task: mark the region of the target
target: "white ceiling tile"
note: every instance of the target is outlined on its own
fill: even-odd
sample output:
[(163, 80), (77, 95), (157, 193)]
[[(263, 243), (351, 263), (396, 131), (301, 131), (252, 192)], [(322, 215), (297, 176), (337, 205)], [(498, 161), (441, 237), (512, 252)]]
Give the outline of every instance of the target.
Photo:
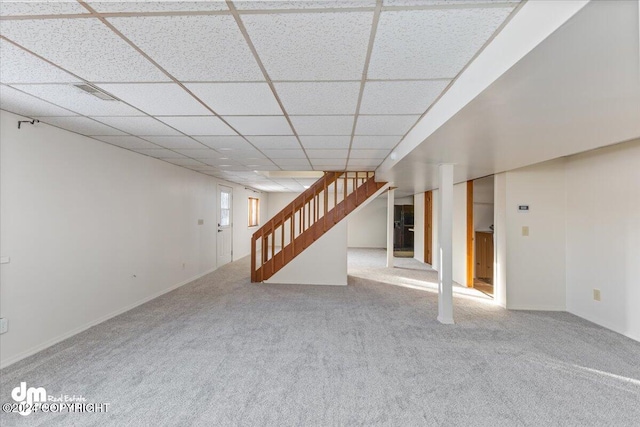
[(239, 161), (240, 163), (247, 162), (255, 160), (266, 160), (266, 158), (259, 150), (252, 148), (241, 150), (225, 150), (219, 151), (224, 155), (235, 160)]
[(158, 119), (188, 135), (236, 135), (236, 133), (217, 117), (213, 116), (185, 117), (176, 116), (172, 117), (161, 117)]
[(267, 149), (299, 149), (300, 145), (298, 141), (295, 136), (249, 136), (248, 139), (252, 143), (258, 148), (262, 150)]
[(513, 8), (472, 8), (468, 9), (394, 11), (382, 11), (368, 71), (368, 79), (401, 79), (454, 78), (507, 17)]
[(390, 153), (390, 149), (352, 149), (350, 153), (350, 159), (383, 159)]
[(310, 186), (314, 184), (314, 183), (318, 180), (314, 179), (296, 178), (295, 180), (301, 185), (306, 186)]
[(125, 135), (123, 132), (91, 119), (83, 117), (47, 117), (42, 119), (43, 122), (55, 126), (74, 132), (89, 136), (108, 135)]
[(48, 19), (38, 20), (3, 21), (0, 32), (6, 37), (86, 80), (106, 82), (115, 81), (168, 81), (167, 77), (98, 19)]
[(182, 81), (256, 81), (263, 80), (263, 76), (233, 17), (228, 16), (171, 16), (116, 18), (110, 18), (109, 21), (172, 75)]
[(241, 0), (233, 2), (238, 10), (253, 10), (276, 9), (303, 9), (342, 8), (371, 7), (375, 7), (375, 0), (297, 0), (293, 1), (267, 0), (254, 0), (246, 1)]
[(306, 155), (302, 149), (283, 149), (279, 150), (263, 150), (264, 154), (269, 158), (286, 159), (306, 159)]
[(359, 116), (356, 128), (355, 135), (404, 135), (416, 122), (420, 116), (418, 115), (401, 115), (397, 116)]
[(227, 116), (223, 118), (241, 134), (246, 135), (292, 135), (293, 133), (289, 124), (284, 116)]
[(219, 115), (280, 115), (282, 112), (268, 84), (266, 83), (196, 83), (186, 84), (187, 88), (189, 89)]
[(55, 83), (78, 82), (80, 81), (68, 73), (48, 63), (4, 40), (0, 40), (0, 73), (0, 82), (7, 83)]
[(280, 165), (279, 163), (279, 167), (283, 170), (288, 171), (307, 171), (311, 170), (312, 166), (307, 162), (304, 164), (286, 164)]
[(134, 135), (144, 136), (145, 135), (168, 136), (179, 135), (179, 132), (150, 117), (96, 117), (95, 119), (106, 124)]
[(399, 143), (401, 136), (360, 136), (356, 135), (353, 140), (352, 149), (391, 149)]
[(89, 1), (89, 5), (97, 11), (103, 13), (126, 12), (165, 12), (188, 11), (213, 11), (228, 10), (225, 2), (221, 0), (199, 1), (186, 1), (164, 0), (155, 1), (151, 0), (138, 0), (134, 1), (116, 0), (114, 1)]
[(242, 19), (261, 59), (271, 78), (275, 80), (357, 80), (362, 77), (373, 18), (373, 12), (352, 12), (348, 13), (300, 13), (253, 15), (243, 15)]
[(404, 81), (382, 82), (378, 81), (366, 83), (360, 110), (360, 114), (423, 114), (427, 109), (436, 99), (449, 83), (448, 79), (447, 81)]
[(170, 149), (198, 149), (205, 148), (201, 143), (194, 140), (186, 136), (146, 136), (145, 139), (162, 147)]
[(401, 7), (412, 6), (423, 6), (446, 5), (452, 5), (456, 6), (464, 4), (494, 3), (518, 3), (522, 0), (383, 0), (383, 6), (397, 6)]
[(306, 115), (355, 114), (360, 90), (360, 82), (292, 82), (290, 83), (275, 83), (276, 90), (283, 104), (285, 109), (289, 115)]
[(313, 149), (311, 150), (306, 150), (306, 152), (312, 162), (319, 159), (340, 159), (344, 158), (346, 160), (347, 155), (349, 150), (345, 149)]
[(205, 107), (178, 85), (174, 83), (150, 83), (146, 84), (99, 84), (97, 86), (109, 93), (143, 111), (150, 115), (165, 115), (170, 116), (193, 115), (207, 115), (212, 114)]
[(216, 149), (244, 149), (253, 148), (243, 137), (239, 136), (196, 136), (195, 139), (209, 147)]
[(167, 162), (180, 166), (205, 166), (205, 164), (204, 163), (194, 159), (187, 158), (185, 159), (163, 159)]
[(348, 149), (350, 144), (351, 137), (347, 135), (341, 136), (300, 136), (300, 139), (303, 145), (306, 149)]
[(290, 117), (298, 135), (350, 135), (353, 127), (354, 116), (292, 116)]
[(350, 168), (357, 167), (375, 167), (379, 166), (382, 162), (382, 159), (354, 159), (350, 158), (348, 163), (348, 167)]
[(201, 148), (203, 149), (180, 149), (176, 151), (188, 157), (199, 159), (214, 159), (224, 157), (226, 157), (212, 149)]
[(14, 87), (32, 95), (83, 115), (92, 116), (141, 116), (143, 113), (117, 100), (104, 100), (90, 94), (78, 88), (71, 84), (47, 84), (45, 85), (14, 85)]
[(209, 165), (215, 166), (226, 171), (249, 171), (249, 169), (243, 166), (232, 160), (228, 159), (214, 159), (202, 159), (201, 161)]
[(287, 167), (287, 170), (304, 170), (309, 167), (309, 163), (306, 158), (302, 159), (303, 158), (280, 158), (274, 157), (272, 159), (274, 163), (283, 168)]
[(155, 149), (159, 148), (158, 146), (140, 138), (132, 136), (98, 136), (94, 138), (107, 143), (124, 148), (131, 149)]
[(138, 149), (132, 150), (142, 154), (144, 154), (148, 156), (160, 159), (183, 159), (186, 157), (183, 155), (170, 150), (157, 148), (159, 149)]
[(50, 15), (73, 14), (84, 14), (89, 11), (76, 2), (65, 0), (61, 1), (47, 0), (28, 0), (12, 1), (2, 0), (0, 8), (0, 16), (13, 16), (36, 15)]
[(273, 166), (274, 164), (272, 161), (266, 158), (260, 159), (248, 159), (244, 158), (246, 159), (233, 159), (239, 162), (241, 164), (247, 167), (266, 166)]
[(341, 170), (345, 168), (346, 164), (346, 159), (315, 159), (311, 161), (312, 165), (315, 169), (322, 170)]
[(0, 85), (0, 108), (17, 114), (29, 117), (36, 118), (48, 116), (74, 116), (74, 113), (45, 101), (43, 101), (32, 96), (21, 92), (8, 86)]

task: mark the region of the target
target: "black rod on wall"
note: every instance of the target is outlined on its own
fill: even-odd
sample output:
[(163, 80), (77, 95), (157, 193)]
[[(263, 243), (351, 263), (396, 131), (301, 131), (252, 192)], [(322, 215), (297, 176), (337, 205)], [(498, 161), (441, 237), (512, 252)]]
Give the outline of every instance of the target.
[(21, 129), (21, 124), (24, 123), (28, 123), (32, 125), (36, 123), (39, 123), (39, 120), (35, 119), (31, 119), (33, 120), (26, 120), (18, 121), (18, 129)]

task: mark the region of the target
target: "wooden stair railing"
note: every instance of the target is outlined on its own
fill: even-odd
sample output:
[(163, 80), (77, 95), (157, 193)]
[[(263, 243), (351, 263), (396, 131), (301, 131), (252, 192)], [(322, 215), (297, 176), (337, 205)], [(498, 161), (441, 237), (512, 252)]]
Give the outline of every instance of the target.
[(387, 183), (375, 181), (375, 172), (325, 172), (324, 176), (307, 189), (253, 234), (251, 242), (251, 282), (261, 282), (268, 279), (354, 210)]

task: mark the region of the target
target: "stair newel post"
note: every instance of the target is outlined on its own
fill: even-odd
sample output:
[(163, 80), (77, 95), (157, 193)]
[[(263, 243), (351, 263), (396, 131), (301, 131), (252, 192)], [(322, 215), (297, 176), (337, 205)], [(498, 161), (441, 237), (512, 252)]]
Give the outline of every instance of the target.
[(256, 241), (254, 237), (252, 235), (251, 244), (251, 282), (256, 282), (256, 273), (255, 275), (256, 267), (256, 258), (257, 252), (255, 246), (256, 248)]

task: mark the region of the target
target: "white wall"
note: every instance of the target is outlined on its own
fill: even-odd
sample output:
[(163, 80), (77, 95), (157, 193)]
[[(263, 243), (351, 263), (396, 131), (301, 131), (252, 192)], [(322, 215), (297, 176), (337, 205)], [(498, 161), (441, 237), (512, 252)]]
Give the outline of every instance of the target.
[(345, 221), (341, 221), (334, 226), (300, 254), (271, 277), (265, 283), (319, 285), (347, 285), (347, 225)]
[(494, 176), (494, 301), (502, 307), (506, 307), (506, 263), (507, 249), (506, 245), (507, 239), (507, 223), (506, 216), (507, 212), (506, 191), (506, 173), (501, 173)]
[[(506, 254), (507, 307), (515, 309), (554, 310), (565, 310), (565, 159), (560, 159), (508, 172), (506, 176), (506, 225), (507, 229)], [(518, 212), (518, 205), (529, 205), (530, 211), (526, 213)], [(522, 236), (522, 227), (529, 227), (529, 236)]]
[(348, 247), (361, 248), (386, 248), (386, 235), (387, 225), (386, 221), (387, 215), (387, 199), (379, 197), (371, 201), (360, 210), (353, 213), (347, 218)]
[(464, 183), (454, 185), (453, 206), (453, 281), (461, 285), (466, 286), (466, 266), (467, 244), (466, 231), (467, 218), (466, 214), (467, 204), (467, 185), (465, 181)]
[(414, 258), (420, 262), (424, 262), (424, 223), (425, 197), (424, 193), (419, 193), (414, 195)]
[[(17, 129), (18, 116), (0, 111), (0, 208), (1, 256), (11, 258), (11, 263), (2, 265), (0, 275), (0, 315), (8, 319), (9, 331), (0, 336), (0, 365), (5, 366), (191, 280), (215, 268), (217, 224), (216, 217), (217, 179), (43, 124)], [(246, 201), (243, 187), (233, 185), (236, 204), (234, 212), (236, 258), (248, 253), (250, 244), (242, 237), (249, 233), (246, 220)]]
[[(640, 139), (636, 141), (598, 150), (569, 158), (566, 166), (567, 214), (566, 294), (568, 311), (639, 341), (640, 335)], [(601, 302), (593, 300), (593, 289), (601, 290)]]

